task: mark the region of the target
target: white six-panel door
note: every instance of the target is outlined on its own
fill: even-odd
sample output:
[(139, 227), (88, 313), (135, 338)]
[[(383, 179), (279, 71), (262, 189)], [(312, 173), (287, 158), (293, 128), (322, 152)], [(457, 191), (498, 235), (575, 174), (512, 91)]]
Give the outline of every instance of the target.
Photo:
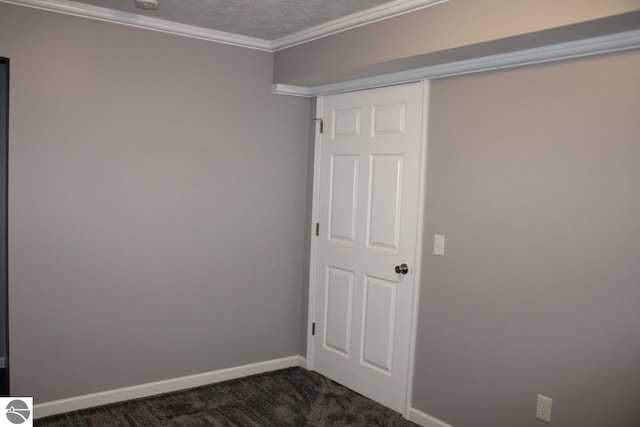
[[(420, 168), (423, 96), (421, 83), (323, 97), (322, 101), (323, 133), (320, 137), (320, 155), (317, 200), (317, 216), (320, 230), (315, 242), (315, 275), (312, 318), (316, 328), (312, 343), (313, 368), (324, 375), (399, 412), (404, 411), (405, 405), (414, 296)], [(394, 268), (404, 263), (410, 267), (407, 275), (397, 274)]]

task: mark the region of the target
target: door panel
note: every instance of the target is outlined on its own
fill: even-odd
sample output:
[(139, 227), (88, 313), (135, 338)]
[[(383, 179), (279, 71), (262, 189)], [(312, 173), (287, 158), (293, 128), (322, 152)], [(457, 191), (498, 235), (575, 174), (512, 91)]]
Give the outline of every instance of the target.
[(402, 103), (401, 104), (385, 105), (376, 105), (372, 106), (372, 118), (373, 122), (372, 129), (372, 137), (379, 137), (384, 135), (389, 136), (400, 136), (404, 135), (405, 127), (405, 120), (406, 104)]
[[(315, 304), (312, 315), (317, 327), (313, 342), (313, 368), (322, 374), (398, 411), (403, 411), (405, 403), (414, 289), (413, 270), (416, 260), (419, 176), (422, 129), (422, 84), (414, 84), (324, 97), (322, 114), (327, 132), (320, 139), (320, 162), (318, 216), (322, 232), (316, 238)], [(408, 275), (395, 274), (394, 266), (407, 263), (411, 268)]]
[(351, 137), (358, 137), (360, 134), (361, 112), (361, 108), (346, 108), (344, 109), (337, 109), (332, 111), (332, 139)]
[(346, 356), (350, 355), (351, 316), (351, 312), (353, 292), (353, 272), (351, 272), (328, 266), (326, 291), (325, 296), (325, 325), (324, 346)]
[(357, 156), (349, 155), (336, 155), (331, 157), (331, 178), (329, 202), (330, 204), (329, 230), (331, 239), (349, 243), (355, 243), (355, 232), (357, 213), (358, 165), (359, 159)]
[(368, 197), (370, 201), (367, 214), (368, 214), (367, 245), (371, 248), (390, 250), (396, 252), (398, 251), (401, 213), (402, 173), (403, 156), (395, 155), (372, 155), (371, 159)]
[(362, 356), (363, 362), (381, 370), (385, 373), (392, 373), (392, 367), (395, 317), (396, 283), (376, 278), (367, 277), (365, 285), (364, 310)]

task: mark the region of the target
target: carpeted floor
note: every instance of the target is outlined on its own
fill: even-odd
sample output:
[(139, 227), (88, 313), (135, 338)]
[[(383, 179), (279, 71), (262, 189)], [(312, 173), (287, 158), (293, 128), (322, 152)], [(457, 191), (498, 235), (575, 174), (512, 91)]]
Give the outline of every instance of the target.
[(35, 426), (339, 426), (415, 426), (399, 414), (316, 373), (300, 368), (289, 368), (281, 370), (182, 391), (108, 405), (35, 420)]

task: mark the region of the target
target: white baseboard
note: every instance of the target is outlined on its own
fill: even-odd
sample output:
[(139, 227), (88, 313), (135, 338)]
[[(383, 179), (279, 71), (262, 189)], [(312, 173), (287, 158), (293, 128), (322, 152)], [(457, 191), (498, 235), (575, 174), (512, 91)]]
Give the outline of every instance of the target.
[(40, 418), (61, 413), (133, 399), (205, 385), (256, 374), (295, 366), (306, 367), (306, 359), (300, 356), (293, 356), (277, 359), (192, 375), (160, 381), (111, 390), (59, 400), (42, 403), (34, 405), (34, 418)]
[(426, 427), (453, 427), (453, 426), (442, 421), (425, 413), (414, 408), (409, 408), (409, 414), (408, 419), (413, 422), (421, 426)]

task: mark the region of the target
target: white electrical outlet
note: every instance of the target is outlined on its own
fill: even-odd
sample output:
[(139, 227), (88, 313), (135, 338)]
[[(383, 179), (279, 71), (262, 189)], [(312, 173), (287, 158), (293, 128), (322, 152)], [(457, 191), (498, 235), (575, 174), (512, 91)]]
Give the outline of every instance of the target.
[(551, 419), (552, 399), (546, 396), (538, 395), (537, 398), (537, 405), (536, 416), (537, 418), (550, 423)]

